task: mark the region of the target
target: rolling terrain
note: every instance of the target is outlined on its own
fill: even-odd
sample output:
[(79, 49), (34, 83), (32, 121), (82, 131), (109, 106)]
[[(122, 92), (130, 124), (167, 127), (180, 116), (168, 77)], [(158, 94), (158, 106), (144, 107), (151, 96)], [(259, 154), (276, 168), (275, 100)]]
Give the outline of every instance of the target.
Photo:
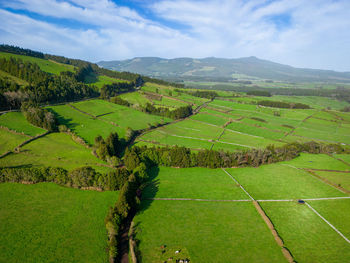
[(153, 57), (138, 57), (133, 59), (118, 61), (102, 61), (97, 64), (108, 69), (123, 71), (127, 71), (155, 77), (169, 79), (187, 79), (189, 80), (194, 79), (211, 80), (220, 79), (224, 80), (247, 79), (253, 80), (256, 79), (265, 79), (292, 82), (343, 82), (348, 83), (350, 80), (350, 72), (339, 72), (328, 70), (306, 69), (293, 67), (253, 57), (231, 59), (217, 58), (213, 57), (200, 59), (190, 58), (180, 58), (168, 59)]
[[(12, 59), (12, 70), (0, 72), (1, 94), (6, 100), (0, 113), (0, 213), (2, 259), (8, 262), (28, 261), (37, 262), (173, 262), (180, 260), (192, 262), (348, 262), (350, 258), (350, 141), (350, 113), (345, 110), (350, 104), (333, 96), (310, 96), (262, 95), (220, 90), (212, 91), (185, 88), (180, 85), (129, 73), (114, 72), (99, 68), (91, 63), (47, 55), (38, 57), (0, 52), (0, 58)], [(278, 73), (271, 71), (274, 77), (284, 79), (291, 70), (303, 80), (315, 77), (319, 72), (310, 71), (308, 77), (298, 70), (264, 61), (258, 63), (285, 70)], [(39, 66), (32, 74), (47, 81), (47, 86), (13, 69), (27, 61)], [(345, 81), (348, 73), (321, 72), (320, 78)], [(75, 88), (63, 96), (57, 85), (62, 79)], [(51, 90), (50, 96), (42, 97), (31, 90)], [(234, 62), (243, 70), (239, 63), (257, 62), (255, 57)], [(207, 65), (205, 70), (196, 69), (193, 74), (216, 71)], [(143, 64), (137, 66), (150, 71), (159, 69)], [(179, 69), (173, 74), (187, 74), (178, 62)], [(229, 62), (222, 61), (221, 65), (224, 69)], [(257, 74), (267, 73), (251, 68)], [(236, 74), (222, 69), (223, 74)], [(172, 67), (164, 66), (164, 70), (171, 71)], [(20, 104), (13, 103), (17, 97)], [(152, 63), (161, 63), (155, 58)]]

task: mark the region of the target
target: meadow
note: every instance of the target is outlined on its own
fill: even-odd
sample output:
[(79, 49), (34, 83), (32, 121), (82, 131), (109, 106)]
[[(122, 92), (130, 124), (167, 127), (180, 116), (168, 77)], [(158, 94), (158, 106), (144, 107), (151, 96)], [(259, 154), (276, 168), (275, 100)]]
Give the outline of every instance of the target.
[(104, 221), (108, 208), (114, 204), (118, 197), (117, 192), (108, 192), (86, 191), (58, 186), (52, 183), (42, 183), (31, 185), (26, 185), (14, 183), (1, 183), (0, 188), (0, 240), (1, 262), (107, 262), (106, 245), (106, 232)]
[(33, 57), (21, 55), (14, 54), (10, 53), (0, 52), (0, 58), (5, 58), (7, 59), (11, 57), (19, 59), (33, 63), (33, 64), (37, 64), (40, 68), (42, 70), (46, 72), (54, 74), (59, 75), (60, 72), (66, 71), (70, 71), (74, 72), (74, 66), (60, 63), (54, 61)]
[[(73, 141), (70, 135), (63, 133), (52, 133), (31, 142), (22, 147), (19, 153), (13, 153), (5, 157), (0, 159), (0, 166), (3, 167), (49, 167), (47, 166), (55, 167), (59, 166), (68, 170), (84, 166), (91, 166), (96, 170), (100, 172), (107, 172), (112, 169), (108, 167), (105, 167), (106, 163), (96, 157), (91, 153), (92, 149), (88, 149), (81, 145)], [(18, 144), (12, 146), (11, 150), (19, 144), (17, 141)]]
[[(304, 199), (344, 235), (350, 238), (350, 217), (348, 212), (350, 204), (350, 196), (326, 183), (304, 170), (314, 168), (348, 170), (350, 166), (328, 155), (304, 154), (293, 160), (275, 164), (264, 165), (257, 168), (235, 168), (217, 169), (195, 168), (174, 168), (160, 167), (152, 170), (151, 181), (143, 192), (141, 207), (134, 220), (135, 226), (135, 236), (138, 246), (139, 257), (145, 262), (171, 262), (168, 257), (181, 258), (181, 254), (174, 254), (175, 250), (182, 250), (184, 256), (194, 262), (287, 262), (267, 226), (255, 209), (248, 194), (258, 201), (284, 242), (284, 246), (290, 251), (295, 261), (300, 262), (346, 262), (350, 259), (349, 244), (311, 209), (305, 204), (298, 203), (297, 199)], [(340, 176), (347, 175), (350, 179), (350, 174), (344, 172)], [(238, 186), (237, 182), (243, 187), (247, 194)], [(161, 246), (165, 246), (165, 253), (163, 254)], [(336, 155), (337, 158), (348, 155)]]
[(14, 131), (18, 133), (22, 133), (30, 136), (34, 136), (45, 133), (47, 131), (43, 129), (35, 126), (29, 123), (25, 118), (21, 112), (11, 112), (0, 115), (0, 126), (6, 127), (9, 129)]
[(50, 106), (49, 109), (53, 111), (56, 115), (60, 124), (64, 124), (87, 142), (92, 145), (94, 144), (94, 140), (96, 136), (100, 135), (105, 138), (112, 132), (117, 132), (120, 138), (124, 137), (128, 126), (134, 130), (139, 130), (148, 128), (151, 125), (155, 125), (162, 123), (169, 122), (170, 119), (144, 113), (134, 109), (97, 99), (98, 100), (89, 100), (70, 104), (74, 107), (68, 105)]
[[(174, 145), (176, 144), (194, 149), (211, 149), (229, 151), (233, 151), (252, 148), (263, 148), (269, 145), (281, 146), (283, 144), (296, 141), (301, 142), (316, 141), (326, 143), (341, 143), (345, 145), (350, 144), (350, 136), (348, 132), (350, 127), (350, 122), (347, 118), (349, 114), (336, 111), (331, 111), (318, 109), (282, 109), (266, 107), (238, 102), (235, 98), (228, 100), (216, 99), (210, 102), (205, 106), (196, 114), (185, 120), (158, 129), (139, 137), (139, 141), (161, 145)], [(317, 105), (322, 105), (323, 99)]]
[(279, 248), (275, 242), (267, 227), (261, 219), (251, 203), (223, 203), (184, 201), (150, 201), (146, 200), (142, 203), (141, 210), (134, 219), (136, 227), (136, 239), (139, 240), (139, 251), (141, 252), (142, 262), (162, 262), (159, 260), (170, 262), (167, 257), (162, 259), (161, 246), (166, 245), (167, 249), (171, 251), (172, 257), (182, 259), (181, 251), (177, 256), (174, 252), (178, 250), (188, 251), (190, 262), (283, 262), (284, 258)]

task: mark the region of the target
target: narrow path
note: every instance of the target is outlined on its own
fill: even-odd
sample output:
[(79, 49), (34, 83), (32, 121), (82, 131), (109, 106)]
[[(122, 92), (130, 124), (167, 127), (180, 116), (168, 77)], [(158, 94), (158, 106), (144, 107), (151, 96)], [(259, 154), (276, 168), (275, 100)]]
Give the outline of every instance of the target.
[(250, 202), (254, 201), (261, 202), (297, 202), (298, 200), (311, 201), (316, 201), (335, 200), (350, 199), (350, 195), (345, 197), (335, 197), (315, 198), (309, 198), (303, 199), (305, 198), (295, 199), (262, 199), (258, 200), (246, 199), (231, 199), (226, 200), (220, 199), (208, 199), (188, 198), (145, 198), (145, 200), (149, 200), (168, 201), (188, 201), (209, 202)]
[(346, 242), (350, 244), (350, 240), (346, 237), (334, 226), (327, 220), (314, 209), (309, 203), (305, 202), (306, 205), (318, 216), (328, 225), (342, 237)]
[(190, 201), (207, 202), (250, 202), (253, 200), (249, 199), (233, 200), (224, 200), (208, 199), (204, 199), (186, 198), (146, 198), (146, 200), (156, 200), (173, 201)]
[(270, 219), (260, 205), (259, 202), (254, 199), (244, 188), (234, 177), (223, 168), (222, 168), (225, 173), (230, 176), (233, 181), (240, 186), (240, 187), (247, 195), (252, 201), (254, 205), (255, 208), (266, 224), (270, 230), (276, 242), (280, 247), (282, 251), (282, 253), (288, 262), (291, 263), (295, 262), (289, 250), (285, 247), (282, 239), (279, 235), (273, 224)]
[(223, 171), (241, 188), (252, 201), (256, 201), (255, 200), (244, 188), (234, 177), (223, 168), (222, 169)]

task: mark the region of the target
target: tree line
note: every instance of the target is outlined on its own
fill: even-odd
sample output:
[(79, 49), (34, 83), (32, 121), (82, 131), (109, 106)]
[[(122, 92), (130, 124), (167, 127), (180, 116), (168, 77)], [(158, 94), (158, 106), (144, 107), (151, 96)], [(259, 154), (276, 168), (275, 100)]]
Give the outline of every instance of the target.
[(245, 94), (249, 95), (254, 96), (259, 96), (270, 97), (272, 96), (270, 92), (261, 90), (251, 90), (253, 91), (249, 91)]
[(0, 183), (9, 182), (15, 182), (19, 183), (24, 182), (29, 183), (52, 182), (62, 186), (77, 188), (87, 188), (92, 187), (101, 190), (115, 191), (120, 190), (129, 177), (130, 173), (126, 168), (118, 168), (104, 174), (97, 172), (90, 166), (84, 166), (68, 171), (63, 168), (58, 167), (22, 168), (0, 168)]
[(131, 162), (128, 158), (134, 159), (134, 162), (145, 162), (151, 165), (160, 165), (164, 166), (185, 168), (190, 167), (198, 167), (215, 168), (251, 166), (256, 167), (261, 165), (290, 160), (297, 157), (302, 152), (317, 154), (320, 153), (350, 153), (350, 151), (337, 144), (323, 144), (316, 142), (299, 143), (295, 142), (279, 147), (271, 145), (263, 149), (252, 149), (244, 151), (230, 152), (210, 150), (202, 150), (196, 153), (191, 151), (189, 148), (174, 146), (176, 147), (154, 147), (150, 148), (145, 146), (139, 147), (135, 146), (129, 150), (129, 153), (124, 155), (124, 162)]
[(23, 87), (17, 86), (15, 87), (6, 85), (4, 86), (0, 86), (0, 109), (9, 109), (20, 108), (23, 101), (32, 101), (38, 103), (45, 103), (71, 101), (91, 97), (95, 97), (99, 95), (97, 87), (78, 82), (76, 73), (67, 71), (68, 72), (61, 72), (58, 76), (47, 73), (41, 70), (39, 66), (30, 62), (25, 62), (20, 59), (11, 58), (9, 59), (0, 59), (0, 69), (14, 76), (27, 81), (29, 85)]
[(22, 102), (21, 110), (23, 113), (28, 122), (34, 125), (45, 129), (49, 131), (57, 131), (57, 125), (58, 123), (56, 118), (54, 114), (46, 109), (44, 109), (33, 103), (28, 102), (24, 102), (23, 104)]
[(302, 103), (291, 103), (279, 101), (261, 100), (262, 101), (257, 101), (257, 104), (263, 106), (278, 108), (282, 108), (297, 109), (310, 109), (310, 106)]

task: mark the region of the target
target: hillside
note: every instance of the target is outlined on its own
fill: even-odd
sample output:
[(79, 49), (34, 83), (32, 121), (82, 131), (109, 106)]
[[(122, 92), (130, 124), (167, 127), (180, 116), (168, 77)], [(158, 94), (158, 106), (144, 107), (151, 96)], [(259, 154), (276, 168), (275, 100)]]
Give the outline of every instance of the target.
[(165, 59), (154, 57), (137, 57), (139, 58), (117, 61), (101, 61), (97, 65), (113, 70), (133, 72), (145, 75), (167, 79), (178, 79), (187, 80), (198, 79), (216, 81), (221, 80), (228, 81), (238, 79), (254, 79), (256, 78), (295, 82), (350, 82), (350, 72), (339, 72), (328, 70), (324, 70), (297, 68), (253, 57), (240, 58), (236, 59), (228, 59), (211, 57), (202, 59), (186, 58)]

